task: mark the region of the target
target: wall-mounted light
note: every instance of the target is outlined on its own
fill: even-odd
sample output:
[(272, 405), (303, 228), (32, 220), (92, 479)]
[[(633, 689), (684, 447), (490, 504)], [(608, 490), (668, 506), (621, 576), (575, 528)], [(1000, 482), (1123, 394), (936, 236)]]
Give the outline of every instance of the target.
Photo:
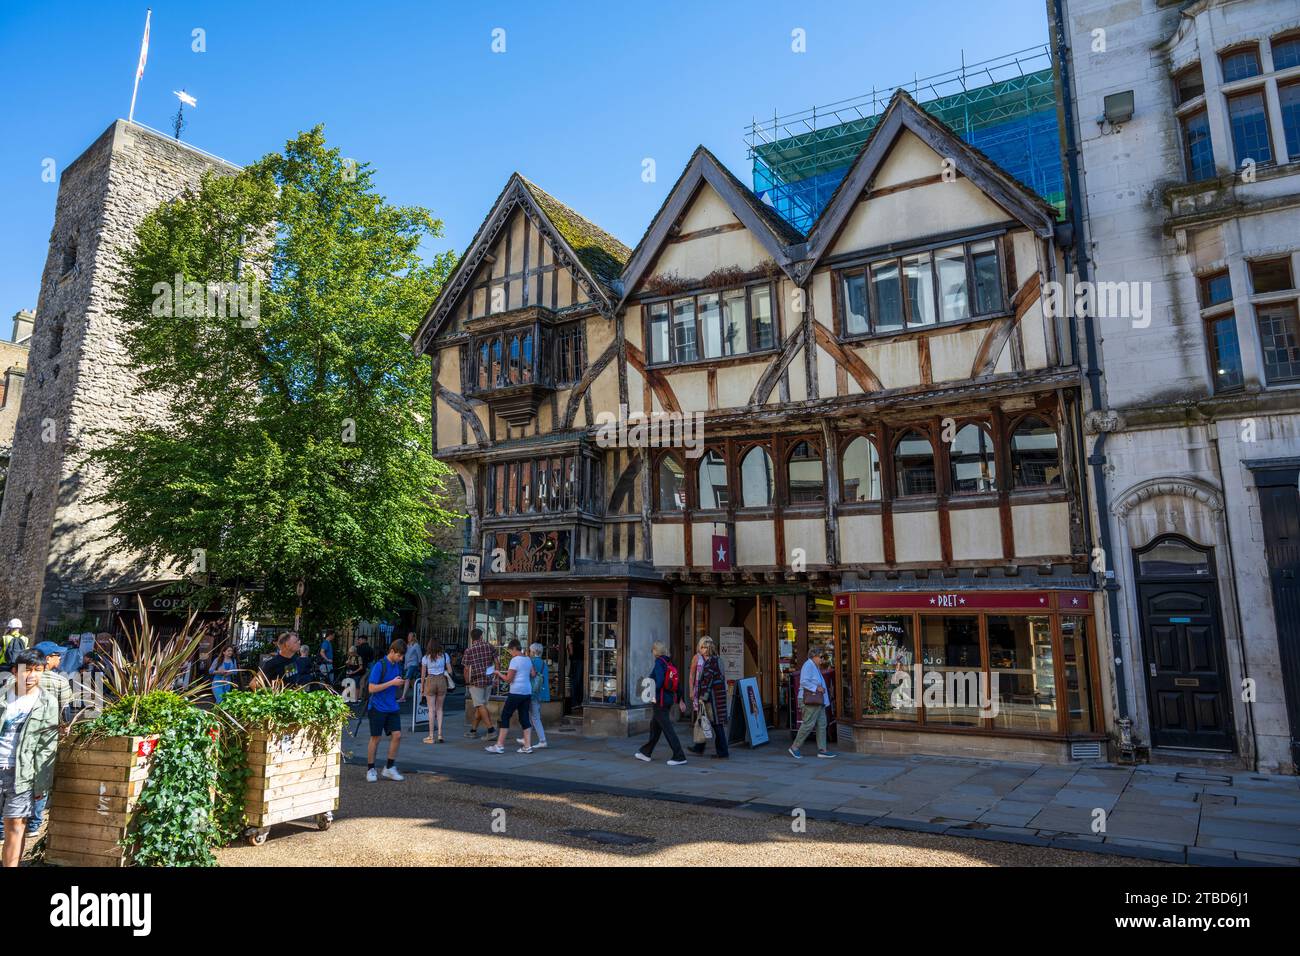
[(1103, 115), (1096, 120), (1100, 128), (1108, 124), (1113, 127), (1118, 127), (1130, 120), (1134, 114), (1134, 94), (1133, 90), (1129, 90), (1107, 95), (1103, 99)]

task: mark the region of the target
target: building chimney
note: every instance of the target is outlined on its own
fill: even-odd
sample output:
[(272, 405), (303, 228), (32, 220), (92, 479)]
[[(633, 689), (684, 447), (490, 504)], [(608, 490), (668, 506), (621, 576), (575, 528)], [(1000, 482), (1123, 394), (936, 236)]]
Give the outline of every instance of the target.
[(13, 318), (13, 327), (12, 342), (30, 347), (30, 341), (33, 331), (35, 319), (35, 311), (23, 309), (16, 313)]

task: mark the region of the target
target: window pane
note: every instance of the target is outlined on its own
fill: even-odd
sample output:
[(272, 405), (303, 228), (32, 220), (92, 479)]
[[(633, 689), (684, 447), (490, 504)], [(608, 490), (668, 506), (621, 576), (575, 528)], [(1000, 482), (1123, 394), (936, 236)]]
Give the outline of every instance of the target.
[(753, 327), (753, 343), (756, 350), (769, 349), (775, 347), (770, 286), (761, 286), (750, 289), (750, 302)]
[(1030, 488), (1060, 485), (1062, 480), (1056, 431), (1038, 418), (1025, 418), (1018, 424), (1011, 438), (1011, 463), (1015, 488)]
[(950, 453), (951, 474), (953, 491), (959, 493), (989, 492), (996, 489), (996, 467), (992, 440), (987, 431), (975, 424), (968, 424), (959, 430), (953, 442)]
[(793, 505), (820, 502), (824, 500), (824, 480), (822, 460), (818, 451), (811, 443), (805, 441), (797, 443), (790, 454), (788, 466), (789, 503)]
[(1180, 72), (1175, 79), (1177, 94), (1176, 103), (1180, 105), (1204, 93), (1203, 77), (1200, 65), (1196, 64)]
[(1165, 538), (1138, 556), (1139, 575), (1143, 577), (1209, 577), (1208, 552), (1193, 547), (1178, 538)]
[(749, 350), (745, 325), (746, 307), (746, 292), (742, 289), (725, 292), (722, 297), (722, 355), (742, 355)]
[(860, 710), (862, 718), (878, 720), (916, 721), (920, 690), (913, 685), (914, 646), (911, 615), (873, 618), (858, 617), (859, 638)]
[(1259, 294), (1290, 290), (1293, 286), (1289, 258), (1279, 258), (1270, 260), (1249, 262), (1251, 276), (1253, 293)]
[(720, 300), (718, 293), (709, 293), (698, 297), (699, 322), (703, 339), (703, 358), (718, 358), (723, 354)]
[(905, 434), (895, 446), (896, 495), (900, 497), (935, 494), (937, 489), (935, 474), (933, 452), (929, 439), (920, 433), (913, 431)]
[(651, 362), (656, 363), (670, 361), (669, 340), (669, 307), (667, 303), (657, 303), (649, 307), (650, 315), (649, 348)]
[(1256, 307), (1267, 380), (1271, 383), (1300, 378), (1300, 331), (1297, 327), (1297, 310), (1294, 304), (1287, 303)]
[(864, 334), (869, 331), (867, 299), (867, 290), (865, 273), (858, 272), (842, 275), (843, 331), (846, 335)]
[(1243, 379), (1240, 352), (1234, 315), (1210, 321), (1207, 326), (1208, 338), (1210, 345), (1214, 392), (1229, 391), (1243, 386)]
[(971, 246), (972, 265), (975, 287), (975, 314), (983, 314), (1003, 310), (1002, 287), (995, 241), (991, 241), (976, 243)]
[(1196, 182), (1215, 177), (1215, 168), (1207, 112), (1203, 110), (1182, 119), (1185, 168), (1189, 181)]
[(660, 462), (658, 475), (659, 487), (659, 510), (664, 511), (679, 511), (685, 508), (685, 475), (681, 464), (670, 455), (665, 455)]
[(1245, 160), (1251, 159), (1260, 164), (1271, 163), (1272, 156), (1263, 94), (1259, 91), (1228, 98), (1228, 109), (1234, 147), (1235, 163), (1239, 168)]
[(989, 615), (987, 622), (988, 645), (990, 658), (989, 696), (997, 705), (997, 712), (991, 715), (994, 728), (1018, 731), (1055, 732), (1057, 725), (1057, 701), (1050, 619), (1045, 616), (1007, 616)]
[(727, 507), (728, 501), (726, 466), (725, 460), (718, 452), (710, 450), (701, 460), (698, 473), (699, 477), (698, 495), (701, 509), (718, 509)]
[(903, 270), (907, 288), (910, 322), (912, 326), (933, 324), (936, 320), (935, 311), (933, 277), (931, 269), (931, 258), (929, 253), (924, 253), (903, 258)]
[(875, 314), (874, 332), (889, 332), (901, 330), (903, 326), (903, 312), (898, 265), (895, 261), (875, 264), (871, 268), (871, 279), (874, 298)]
[(774, 489), (774, 477), (771, 458), (763, 447), (754, 447), (743, 457), (741, 469), (742, 507), (764, 507), (772, 504)]
[(1274, 40), (1271, 45), (1274, 71), (1277, 71), (1300, 65), (1300, 36), (1282, 38)]
[(674, 361), (679, 362), (696, 361), (699, 356), (696, 338), (695, 305), (693, 297), (673, 301), (673, 331)]
[(935, 254), (943, 321), (953, 321), (967, 318), (969, 314), (969, 304), (965, 253), (963, 247), (957, 246), (938, 250)]
[[(1289, 155), (1293, 162), (1300, 158), (1300, 83), (1279, 86), (1278, 92), (1285, 138)], [(1296, 40), (1296, 45), (1300, 47), (1300, 40)]]
[(927, 724), (978, 726), (980, 722), (980, 675), (983, 665), (980, 648), (978, 617), (971, 616), (937, 616), (923, 615), (921, 619), (921, 648), (923, 672), (921, 694)]
[(1204, 277), (1200, 280), (1200, 295), (1202, 309), (1229, 301), (1232, 297), (1230, 278), (1227, 270), (1210, 276)]
[(1087, 633), (1086, 618), (1079, 616), (1062, 616), (1060, 623), (1062, 639), (1062, 657), (1064, 665), (1065, 685), (1064, 691), (1068, 710), (1069, 732), (1084, 733), (1095, 731), (1092, 717), (1091, 674), (1087, 649)]
[(1221, 59), (1224, 82), (1231, 82), (1235, 80), (1256, 76), (1261, 73), (1259, 53), (1257, 46), (1226, 54)]
[(879, 458), (874, 444), (867, 437), (857, 437), (846, 448), (843, 461), (844, 483), (844, 501), (880, 500), (881, 495), (881, 482)]

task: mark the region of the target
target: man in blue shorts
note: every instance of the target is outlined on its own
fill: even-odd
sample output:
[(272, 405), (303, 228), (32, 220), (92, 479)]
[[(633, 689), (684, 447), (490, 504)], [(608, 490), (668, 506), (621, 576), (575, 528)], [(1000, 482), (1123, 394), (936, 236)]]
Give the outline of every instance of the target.
[(398, 781), (405, 779), (395, 766), (401, 735), (400, 708), (398, 702), (398, 688), (404, 684), (403, 671), (403, 659), (407, 643), (399, 638), (391, 643), (385, 656), (373, 664), (368, 675), (368, 710), (370, 725), (370, 738), (368, 746), (367, 782), (377, 782), (378, 776), (375, 767), (376, 751), (380, 737), (386, 732), (389, 736), (387, 763), (382, 775), (388, 779)]

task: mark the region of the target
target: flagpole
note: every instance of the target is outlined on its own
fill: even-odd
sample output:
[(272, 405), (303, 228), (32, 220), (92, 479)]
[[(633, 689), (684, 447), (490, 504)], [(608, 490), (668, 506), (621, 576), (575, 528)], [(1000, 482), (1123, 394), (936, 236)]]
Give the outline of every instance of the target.
[(151, 8), (147, 8), (146, 21), (140, 57), (134, 81), (132, 99), (128, 118), (128, 122), (133, 123), (133, 119), (137, 96), (139, 82), (142, 75), (145, 61), (147, 54)]

